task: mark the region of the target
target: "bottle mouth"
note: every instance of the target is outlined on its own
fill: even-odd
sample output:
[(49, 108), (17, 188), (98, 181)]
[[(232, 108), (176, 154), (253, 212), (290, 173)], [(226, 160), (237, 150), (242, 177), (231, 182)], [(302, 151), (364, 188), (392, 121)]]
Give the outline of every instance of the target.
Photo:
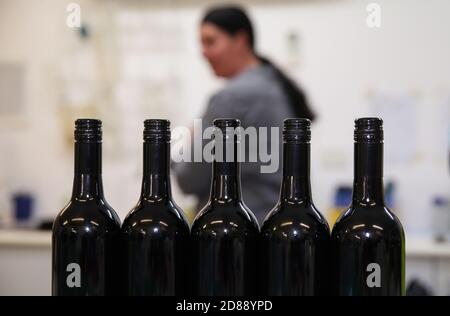
[(220, 140), (227, 143), (233, 143), (235, 142), (240, 143), (241, 137), (242, 137), (240, 127), (241, 127), (241, 123), (239, 119), (229, 118), (220, 118), (213, 121), (214, 128), (214, 132), (213, 136), (216, 141)]
[(242, 125), (239, 119), (229, 118), (218, 118), (213, 121), (214, 128), (215, 127), (222, 129), (225, 129), (230, 127), (235, 128), (236, 128)]
[(144, 141), (170, 141), (171, 137), (170, 122), (169, 120), (161, 119), (149, 119), (144, 121), (144, 130), (143, 135)]
[(384, 138), (383, 125), (383, 121), (381, 118), (371, 117), (361, 118), (355, 120), (354, 141), (357, 143), (383, 143)]
[(75, 130), (74, 135), (75, 141), (80, 142), (102, 142), (102, 121), (97, 119), (77, 119), (75, 122)]
[(284, 120), (283, 137), (284, 142), (301, 143), (310, 143), (311, 139), (311, 120), (304, 118), (290, 118)]

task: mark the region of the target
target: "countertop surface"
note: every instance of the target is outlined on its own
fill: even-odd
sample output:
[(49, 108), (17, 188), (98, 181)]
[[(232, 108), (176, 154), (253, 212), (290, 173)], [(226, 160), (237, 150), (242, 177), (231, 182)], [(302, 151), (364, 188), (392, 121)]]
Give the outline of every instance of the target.
[(425, 237), (412, 237), (406, 239), (406, 256), (412, 258), (427, 257), (427, 258), (431, 257), (450, 258), (450, 242), (437, 242), (431, 238)]
[[(51, 247), (51, 231), (20, 230), (0, 230), (0, 247)], [(406, 255), (409, 257), (443, 257), (450, 258), (450, 242), (439, 243), (430, 238), (422, 237), (413, 237), (407, 238), (406, 247)]]
[(51, 232), (47, 231), (21, 230), (0, 230), (0, 247), (51, 247)]

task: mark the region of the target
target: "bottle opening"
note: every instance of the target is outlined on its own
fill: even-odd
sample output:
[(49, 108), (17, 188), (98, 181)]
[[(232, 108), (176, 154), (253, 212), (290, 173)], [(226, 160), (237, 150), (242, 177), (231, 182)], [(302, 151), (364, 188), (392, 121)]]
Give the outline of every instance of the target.
[(170, 122), (169, 120), (159, 119), (149, 119), (144, 121), (144, 131), (143, 135), (144, 137), (144, 141), (170, 141), (171, 137)]
[(304, 118), (294, 118), (292, 119), (288, 119), (284, 120), (283, 137), (284, 142), (290, 142), (309, 143), (311, 140), (311, 120)]
[(214, 128), (214, 132), (213, 136), (216, 142), (216, 145), (220, 144), (222, 140), (227, 143), (240, 143), (242, 133), (241, 128), (241, 123), (239, 119), (227, 118), (220, 118), (213, 121)]
[(216, 127), (224, 130), (229, 127), (236, 128), (242, 125), (239, 119), (227, 118), (218, 118), (220, 119), (216, 119), (213, 121), (213, 125)]
[(101, 120), (93, 119), (79, 119), (75, 121), (75, 131), (74, 133), (75, 141), (80, 142), (102, 142), (102, 124)]
[(374, 118), (368, 117), (370, 118), (360, 118), (355, 120), (355, 125), (354, 138), (355, 142), (362, 143), (382, 143), (384, 138), (383, 127), (383, 120), (380, 118)]

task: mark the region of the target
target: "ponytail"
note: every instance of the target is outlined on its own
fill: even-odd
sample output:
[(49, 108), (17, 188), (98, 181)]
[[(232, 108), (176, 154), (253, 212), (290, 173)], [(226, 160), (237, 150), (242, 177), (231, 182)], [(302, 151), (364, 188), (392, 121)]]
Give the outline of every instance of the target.
[(263, 57), (258, 57), (262, 64), (269, 66), (273, 69), (277, 76), (279, 80), (281, 85), (287, 96), (290, 105), (293, 111), (296, 118), (307, 118), (314, 122), (316, 116), (309, 106), (308, 101), (304, 93), (297, 84), (284, 73), (280, 68), (275, 65), (269, 60)]

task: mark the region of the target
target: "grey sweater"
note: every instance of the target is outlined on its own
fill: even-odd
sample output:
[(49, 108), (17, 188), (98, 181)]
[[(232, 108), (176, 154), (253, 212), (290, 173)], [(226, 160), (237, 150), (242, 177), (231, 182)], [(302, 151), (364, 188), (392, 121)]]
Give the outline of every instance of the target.
[[(256, 216), (261, 225), (267, 213), (276, 205), (279, 195), (282, 172), (282, 131), (283, 119), (295, 116), (274, 70), (271, 66), (263, 65), (247, 70), (230, 80), (225, 88), (212, 97), (203, 116), (203, 127), (212, 125), (212, 121), (217, 118), (240, 118), (243, 128), (253, 126), (257, 128), (262, 127), (267, 127), (269, 131), (267, 146), (269, 152), (271, 147), (270, 134), (270, 127), (279, 127), (278, 168), (275, 173), (260, 173), (260, 166), (271, 164), (261, 162), (258, 155), (258, 162), (245, 162), (241, 163), (242, 187), (242, 193), (244, 202)], [(176, 177), (181, 188), (185, 193), (197, 195), (199, 202), (198, 209), (204, 206), (208, 199), (210, 191), (211, 175), (211, 164), (206, 162), (186, 163), (173, 164)], [(256, 149), (249, 149), (247, 144), (246, 151)]]

